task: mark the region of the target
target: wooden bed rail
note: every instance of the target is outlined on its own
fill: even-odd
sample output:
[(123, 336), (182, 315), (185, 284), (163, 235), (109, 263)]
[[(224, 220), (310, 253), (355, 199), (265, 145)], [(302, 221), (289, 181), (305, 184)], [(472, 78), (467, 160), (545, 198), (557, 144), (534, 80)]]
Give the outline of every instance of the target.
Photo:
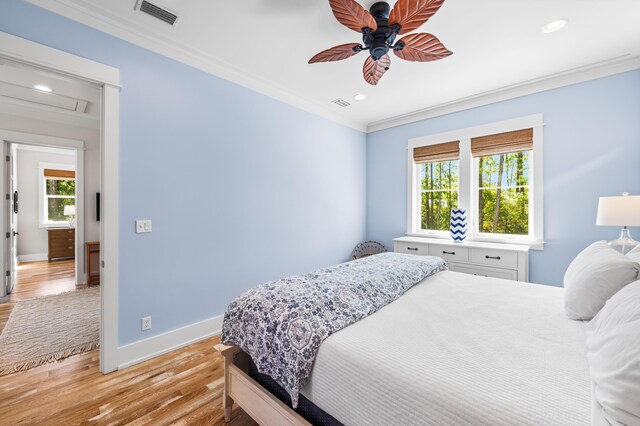
[(311, 425), (289, 407), (263, 388), (248, 375), (249, 357), (239, 347), (218, 344), (213, 347), (219, 351), (224, 358), (224, 383), (223, 404), (225, 421), (230, 422), (233, 404), (236, 403), (259, 424), (265, 426), (287, 425), (296, 426), (306, 426)]

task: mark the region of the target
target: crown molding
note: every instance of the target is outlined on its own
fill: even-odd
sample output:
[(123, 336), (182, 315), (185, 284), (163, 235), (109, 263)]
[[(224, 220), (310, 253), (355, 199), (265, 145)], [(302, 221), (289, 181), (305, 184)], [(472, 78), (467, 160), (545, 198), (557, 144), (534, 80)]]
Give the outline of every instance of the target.
[(186, 64), (203, 71), (316, 115), (363, 132), (366, 132), (366, 123), (351, 120), (332, 110), (330, 106), (302, 96), (272, 82), (266, 80), (259, 76), (238, 68), (231, 64), (214, 57), (200, 50), (175, 42), (164, 35), (149, 29), (148, 32), (136, 30), (137, 23), (127, 21), (111, 13), (107, 9), (97, 7), (82, 0), (25, 0), (32, 4), (83, 24), (154, 52)]
[(149, 33), (137, 30), (136, 25), (111, 13), (107, 9), (98, 7), (83, 0), (25, 0), (30, 3), (136, 45), (186, 64), (203, 71), (337, 123), (368, 133), (415, 122), (544, 91), (624, 72), (640, 68), (640, 56), (627, 55), (571, 69), (539, 78), (444, 103), (366, 124), (358, 121), (348, 119), (326, 105), (302, 96), (252, 73), (247, 72), (197, 49), (177, 43), (160, 33), (149, 30)]
[(572, 69), (479, 94), (401, 115), (370, 123), (367, 127), (367, 133), (373, 132), (432, 118), (469, 109), (528, 95), (624, 72), (640, 69), (640, 56), (626, 55)]

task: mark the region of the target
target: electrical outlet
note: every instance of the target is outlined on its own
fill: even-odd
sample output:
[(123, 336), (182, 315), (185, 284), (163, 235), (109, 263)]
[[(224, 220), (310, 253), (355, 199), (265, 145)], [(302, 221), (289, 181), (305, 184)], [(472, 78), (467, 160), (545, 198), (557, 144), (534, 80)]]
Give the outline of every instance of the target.
[(148, 330), (152, 328), (152, 321), (151, 316), (147, 316), (147, 317), (142, 318), (142, 329), (143, 331)]
[(136, 220), (136, 233), (148, 233), (152, 232), (152, 221), (150, 220)]

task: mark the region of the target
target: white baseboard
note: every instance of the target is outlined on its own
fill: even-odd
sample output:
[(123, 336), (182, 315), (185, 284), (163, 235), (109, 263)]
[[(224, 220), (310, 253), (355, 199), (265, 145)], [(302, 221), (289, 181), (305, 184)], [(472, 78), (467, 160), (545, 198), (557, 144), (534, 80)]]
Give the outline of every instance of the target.
[(122, 369), (171, 351), (188, 345), (204, 339), (221, 334), (223, 319), (223, 314), (203, 321), (158, 335), (123, 346), (118, 347), (118, 369)]
[(18, 262), (31, 262), (48, 260), (48, 254), (46, 253), (40, 253), (36, 254), (32, 254), (18, 255)]

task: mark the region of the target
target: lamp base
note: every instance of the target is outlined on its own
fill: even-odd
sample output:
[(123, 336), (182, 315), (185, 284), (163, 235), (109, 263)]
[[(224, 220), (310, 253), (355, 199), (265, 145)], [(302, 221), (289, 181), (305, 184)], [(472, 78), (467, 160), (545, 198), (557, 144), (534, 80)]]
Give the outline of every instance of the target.
[(624, 226), (621, 232), (620, 238), (608, 242), (609, 246), (623, 254), (627, 253), (640, 244), (640, 242), (636, 241), (631, 238), (629, 229)]

